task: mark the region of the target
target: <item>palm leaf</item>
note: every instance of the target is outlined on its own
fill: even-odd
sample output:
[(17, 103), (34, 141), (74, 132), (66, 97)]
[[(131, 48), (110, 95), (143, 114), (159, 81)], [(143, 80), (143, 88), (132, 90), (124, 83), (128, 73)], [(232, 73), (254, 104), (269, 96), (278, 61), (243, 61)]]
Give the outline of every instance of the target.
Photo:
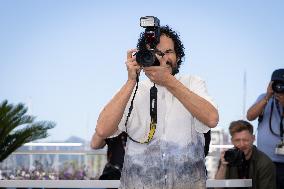
[(41, 121), (35, 122), (35, 117), (30, 115), (25, 115), (27, 112), (27, 108), (21, 103), (16, 105), (8, 104), (7, 99), (0, 104), (0, 162), (6, 158), (13, 152), (24, 144), (38, 139), (46, 138), (48, 135), (47, 130), (55, 127), (55, 123), (48, 121)]

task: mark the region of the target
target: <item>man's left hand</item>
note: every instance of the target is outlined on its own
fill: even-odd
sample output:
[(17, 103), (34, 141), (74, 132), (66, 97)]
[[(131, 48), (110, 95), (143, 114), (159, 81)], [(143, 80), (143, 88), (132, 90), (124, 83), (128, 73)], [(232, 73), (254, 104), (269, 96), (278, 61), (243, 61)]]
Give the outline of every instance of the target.
[(273, 94), (275, 95), (275, 97), (282, 106), (284, 107), (284, 94), (277, 93)]
[(144, 71), (146, 76), (154, 83), (162, 86), (166, 86), (167, 84), (167, 83), (172, 76), (172, 69), (171, 65), (168, 65), (167, 62), (168, 60), (166, 56), (162, 57), (157, 55), (156, 57), (157, 57), (160, 63), (160, 66), (156, 66), (144, 67), (143, 70)]

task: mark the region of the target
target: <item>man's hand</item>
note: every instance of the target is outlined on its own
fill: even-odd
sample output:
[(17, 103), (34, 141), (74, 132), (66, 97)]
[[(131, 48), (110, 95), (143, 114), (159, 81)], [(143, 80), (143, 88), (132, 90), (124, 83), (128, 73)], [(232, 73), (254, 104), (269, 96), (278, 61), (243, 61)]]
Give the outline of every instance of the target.
[(267, 99), (265, 100), (269, 100), (270, 97), (274, 95), (275, 97), (282, 106), (284, 106), (284, 94), (280, 93), (274, 93), (273, 89), (272, 88), (273, 81), (272, 80), (269, 84), (268, 88), (267, 89), (267, 94), (265, 98)]
[(273, 93), (272, 85), (273, 81), (270, 81), (269, 85), (268, 85), (266, 94), (265, 98), (267, 102), (271, 97), (272, 97), (274, 92)]
[(282, 106), (284, 107), (284, 94), (278, 93), (273, 94), (275, 95), (275, 97)]
[(137, 74), (141, 71), (141, 68), (136, 61), (136, 57), (132, 55), (134, 54), (133, 53), (137, 52), (139, 50), (135, 49), (132, 49), (127, 51), (127, 61), (125, 63), (127, 67), (128, 73), (128, 80), (134, 80), (135, 82)]
[(224, 157), (225, 153), (227, 150), (222, 150), (221, 153), (221, 166), (227, 166), (228, 164), (228, 163), (225, 159)]
[(170, 77), (172, 77), (172, 69), (171, 65), (167, 64), (167, 62), (168, 60), (166, 56), (160, 56), (156, 55), (160, 63), (160, 66), (156, 66), (144, 67), (143, 70), (145, 73), (145, 74), (152, 82), (162, 86), (166, 86), (168, 81), (169, 81)]
[(215, 179), (225, 179), (226, 172), (227, 168), (228, 162), (226, 162), (224, 157), (225, 153), (226, 150), (222, 150), (224, 151), (221, 151), (221, 155), (220, 160), (221, 161), (215, 176)]

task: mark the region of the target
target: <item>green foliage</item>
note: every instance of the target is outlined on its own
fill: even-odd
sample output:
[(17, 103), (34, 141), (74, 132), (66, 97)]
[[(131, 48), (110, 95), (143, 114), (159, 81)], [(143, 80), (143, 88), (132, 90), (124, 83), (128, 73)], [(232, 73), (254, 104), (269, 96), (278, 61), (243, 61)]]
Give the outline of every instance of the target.
[(53, 128), (55, 125), (55, 123), (47, 121), (35, 121), (35, 117), (30, 115), (26, 115), (28, 109), (21, 103), (16, 105), (8, 104), (8, 100), (4, 100), (0, 105), (0, 163), (6, 158), (13, 152), (24, 144), (38, 139), (46, 138), (48, 135), (47, 130)]

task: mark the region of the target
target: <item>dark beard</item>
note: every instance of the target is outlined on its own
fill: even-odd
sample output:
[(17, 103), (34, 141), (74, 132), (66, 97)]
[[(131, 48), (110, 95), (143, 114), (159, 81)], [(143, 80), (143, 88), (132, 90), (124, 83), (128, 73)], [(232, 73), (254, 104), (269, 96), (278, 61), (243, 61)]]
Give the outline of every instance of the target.
[(170, 74), (174, 75), (179, 72), (177, 72), (177, 67), (173, 67), (173, 66), (172, 62), (167, 61), (166, 64), (170, 66), (172, 69), (172, 73)]

